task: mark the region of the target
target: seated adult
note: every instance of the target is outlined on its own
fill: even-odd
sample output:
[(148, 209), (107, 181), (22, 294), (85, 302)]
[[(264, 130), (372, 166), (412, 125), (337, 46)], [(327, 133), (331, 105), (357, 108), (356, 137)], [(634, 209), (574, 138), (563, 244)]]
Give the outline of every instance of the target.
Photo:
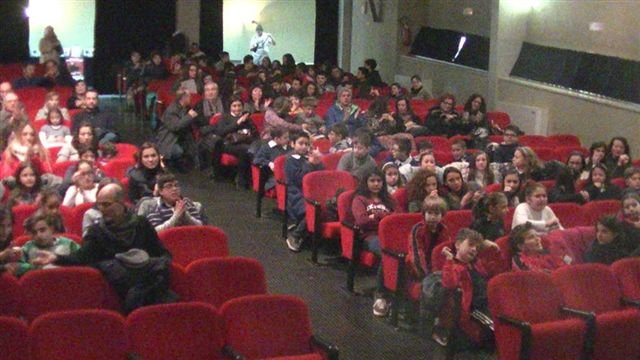
[(373, 134), (375, 136), (391, 135), (402, 132), (405, 132), (405, 128), (404, 121), (397, 121), (391, 114), (386, 97), (376, 97), (364, 115), (366, 125)]
[(3, 106), (2, 105), (4, 101), (6, 95), (12, 92), (13, 92), (12, 84), (11, 83), (7, 81), (2, 81), (4, 82), (0, 82), (0, 110)]
[(193, 94), (203, 94), (203, 85), (204, 85), (201, 72), (197, 65), (198, 64), (193, 63), (183, 68), (181, 76), (174, 84), (172, 89), (176, 91), (180, 89), (184, 89)]
[(274, 99), (273, 106), (266, 109), (264, 120), (265, 127), (261, 136), (263, 140), (271, 140), (270, 135), (273, 129), (278, 128), (285, 129), (289, 131), (296, 131), (302, 130), (302, 125), (291, 122), (286, 120), (289, 116), (292, 104), (290, 98), (283, 96)]
[(18, 89), (42, 86), (44, 81), (43, 77), (36, 76), (36, 69), (35, 64), (29, 63), (25, 63), (22, 68), (23, 76), (13, 81), (13, 88), (17, 90)]
[(67, 108), (71, 110), (72, 109), (81, 109), (85, 107), (85, 102), (84, 102), (87, 90), (87, 86), (85, 80), (80, 80), (75, 83), (74, 88), (72, 95), (68, 98), (67, 103)]
[(358, 119), (359, 112), (360, 110), (358, 106), (352, 103), (352, 91), (348, 88), (342, 88), (338, 90), (336, 103), (330, 107), (325, 116), (325, 125), (328, 130), (336, 123), (345, 123), (349, 130), (349, 135), (352, 136), (355, 132), (355, 130), (361, 126), (360, 119)]
[(218, 143), (221, 139), (215, 133), (216, 125), (209, 125), (211, 117), (218, 114), (222, 114), (224, 110), (219, 91), (218, 83), (211, 82), (204, 85), (204, 95), (202, 100), (197, 103), (194, 110), (198, 114), (195, 120), (195, 125), (200, 129), (200, 137), (197, 142), (197, 146), (199, 157), (199, 162), (201, 170), (209, 168), (212, 164), (212, 155)]
[(102, 111), (99, 107), (98, 91), (91, 89), (86, 92), (85, 101), (85, 107), (83, 111), (74, 116), (73, 121), (72, 134), (80, 124), (87, 122), (92, 125), (95, 131), (95, 135), (101, 145), (107, 142), (115, 143), (119, 141), (119, 137), (115, 129), (115, 125), (118, 120), (118, 117), (116, 113), (109, 111)]
[(2, 105), (3, 105), (2, 109), (0, 112), (0, 150), (4, 150), (8, 143), (10, 137), (13, 131), (25, 124), (28, 123), (28, 119), (25, 113), (22, 105), (19, 101), (18, 95), (10, 90), (4, 97)]
[(2, 178), (13, 175), (20, 162), (29, 161), (37, 162), (44, 172), (51, 172), (48, 152), (42, 144), (32, 125), (28, 123), (23, 123), (11, 134), (11, 139), (3, 154), (3, 160), (0, 167), (0, 177)]
[(236, 187), (249, 189), (251, 177), (251, 155), (248, 151), (250, 146), (258, 137), (257, 130), (250, 118), (248, 113), (242, 112), (243, 104), (241, 98), (233, 96), (230, 101), (229, 113), (225, 113), (217, 125), (216, 130), (217, 135), (223, 139), (222, 146), (215, 150), (213, 163), (214, 165), (214, 174), (219, 174), (220, 160), (222, 153), (227, 153), (237, 157), (239, 161), (236, 181)]
[(127, 177), (129, 180), (129, 200), (135, 203), (144, 197), (149, 197), (154, 196), (154, 192), (157, 176), (165, 172), (164, 167), (161, 161), (160, 154), (156, 146), (150, 142), (145, 142), (140, 147), (135, 156), (136, 160), (136, 165), (127, 171)]
[(73, 133), (73, 137), (70, 144), (66, 144), (58, 151), (56, 162), (58, 163), (66, 161), (74, 161), (79, 160), (79, 148), (86, 147), (97, 149), (97, 139), (95, 136), (95, 131), (93, 127), (90, 123), (86, 122), (77, 126)]
[(90, 227), (83, 239), (83, 247), (76, 252), (65, 256), (59, 256), (52, 253), (45, 253), (40, 259), (41, 264), (51, 263), (62, 266), (85, 265), (95, 265), (106, 260), (113, 260), (117, 254), (121, 254), (133, 249), (143, 250), (151, 257), (165, 257), (170, 258), (170, 254), (164, 247), (159, 240), (156, 232), (146, 218), (135, 215), (128, 210), (124, 201), (125, 195), (122, 186), (117, 184), (109, 184), (101, 189), (97, 196), (96, 207), (103, 214), (104, 225), (97, 224)]
[(423, 86), (421, 78), (417, 75), (413, 75), (411, 78), (411, 85), (409, 95), (411, 99), (426, 100), (430, 99), (431, 95)]
[(191, 98), (190, 92), (180, 88), (176, 93), (175, 99), (165, 111), (162, 116), (157, 133), (158, 139), (158, 148), (164, 159), (179, 168), (182, 168), (183, 160), (189, 159), (194, 161), (196, 165), (198, 161), (197, 156), (197, 150), (191, 127), (199, 113), (190, 108)]
[(430, 130), (431, 135), (440, 136), (445, 136), (450, 137), (456, 135), (465, 135), (468, 133), (468, 129), (464, 126), (460, 117), (455, 111), (456, 100), (452, 94), (443, 94), (439, 100), (439, 105), (431, 109), (426, 120), (426, 127)]
[[(104, 220), (102, 214), (95, 205), (84, 213), (82, 223), (82, 235), (85, 236), (92, 225), (97, 224), (104, 224)], [(116, 178), (104, 177), (99, 181), (97, 188), (97, 194), (106, 186), (110, 184), (117, 184), (121, 186), (120, 182)]]
[(71, 75), (66, 67), (54, 60), (47, 60), (45, 63), (45, 68), (44, 81), (48, 87), (61, 86), (73, 86), (74, 81)]
[(206, 224), (206, 218), (204, 215), (202, 205), (187, 198), (182, 196), (179, 182), (173, 174), (163, 174), (158, 177), (157, 184), (158, 196), (146, 201), (138, 208), (138, 215), (144, 215), (154, 228), (158, 232), (169, 228), (190, 225), (201, 225)]

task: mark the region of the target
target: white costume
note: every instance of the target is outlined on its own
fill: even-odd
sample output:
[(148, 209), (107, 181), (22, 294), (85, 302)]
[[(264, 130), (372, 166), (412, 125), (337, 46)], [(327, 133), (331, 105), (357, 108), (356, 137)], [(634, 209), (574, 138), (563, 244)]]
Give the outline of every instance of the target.
[(269, 55), (269, 46), (275, 45), (275, 41), (273, 37), (270, 33), (262, 32), (260, 36), (257, 31), (253, 36), (250, 43), (250, 51), (256, 65), (260, 65), (263, 58)]

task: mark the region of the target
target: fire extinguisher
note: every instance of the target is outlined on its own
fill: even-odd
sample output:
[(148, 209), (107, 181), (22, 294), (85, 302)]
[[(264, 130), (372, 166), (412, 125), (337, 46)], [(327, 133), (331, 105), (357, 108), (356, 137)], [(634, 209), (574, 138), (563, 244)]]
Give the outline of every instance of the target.
[(411, 30), (408, 23), (408, 18), (405, 16), (400, 19), (400, 36), (401, 42), (403, 46), (410, 46), (411, 44)]

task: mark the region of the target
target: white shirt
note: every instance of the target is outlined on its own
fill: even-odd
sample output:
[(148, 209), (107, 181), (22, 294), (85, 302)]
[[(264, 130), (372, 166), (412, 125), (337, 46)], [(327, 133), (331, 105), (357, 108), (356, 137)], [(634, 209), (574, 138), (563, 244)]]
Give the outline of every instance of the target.
[[(531, 223), (538, 234), (547, 234), (550, 230), (554, 230), (546, 227), (546, 222), (557, 217), (551, 208), (547, 206), (541, 211), (533, 210), (526, 202), (520, 204), (516, 207), (512, 221), (512, 229), (518, 225), (524, 224), (527, 222)], [(564, 229), (562, 225), (558, 224), (560, 229)]]

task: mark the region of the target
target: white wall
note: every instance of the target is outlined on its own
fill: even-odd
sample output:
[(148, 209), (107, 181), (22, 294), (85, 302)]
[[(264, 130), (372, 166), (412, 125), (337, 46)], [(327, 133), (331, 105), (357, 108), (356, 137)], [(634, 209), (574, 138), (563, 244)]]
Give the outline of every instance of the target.
[(265, 32), (272, 33), (277, 45), (270, 48), (270, 56), (272, 60), (281, 59), (283, 54), (291, 53), (297, 62), (313, 63), (314, 59), (315, 35), (315, 0), (224, 0), (223, 5), (223, 49), (229, 52), (232, 60), (240, 60), (249, 53), (249, 45), (251, 37), (255, 34), (255, 25), (250, 22), (254, 20), (262, 24)]
[(364, 13), (366, 6), (367, 0), (353, 0), (352, 7), (351, 59), (349, 70), (355, 73), (358, 67), (363, 66), (364, 60), (368, 58), (374, 58), (378, 64), (378, 69), (384, 82), (392, 83), (396, 70), (397, 56), (396, 52), (399, 34), (398, 31), (398, 7), (401, 0), (374, 1), (381, 6), (382, 22), (374, 22), (371, 13), (371, 8)]

